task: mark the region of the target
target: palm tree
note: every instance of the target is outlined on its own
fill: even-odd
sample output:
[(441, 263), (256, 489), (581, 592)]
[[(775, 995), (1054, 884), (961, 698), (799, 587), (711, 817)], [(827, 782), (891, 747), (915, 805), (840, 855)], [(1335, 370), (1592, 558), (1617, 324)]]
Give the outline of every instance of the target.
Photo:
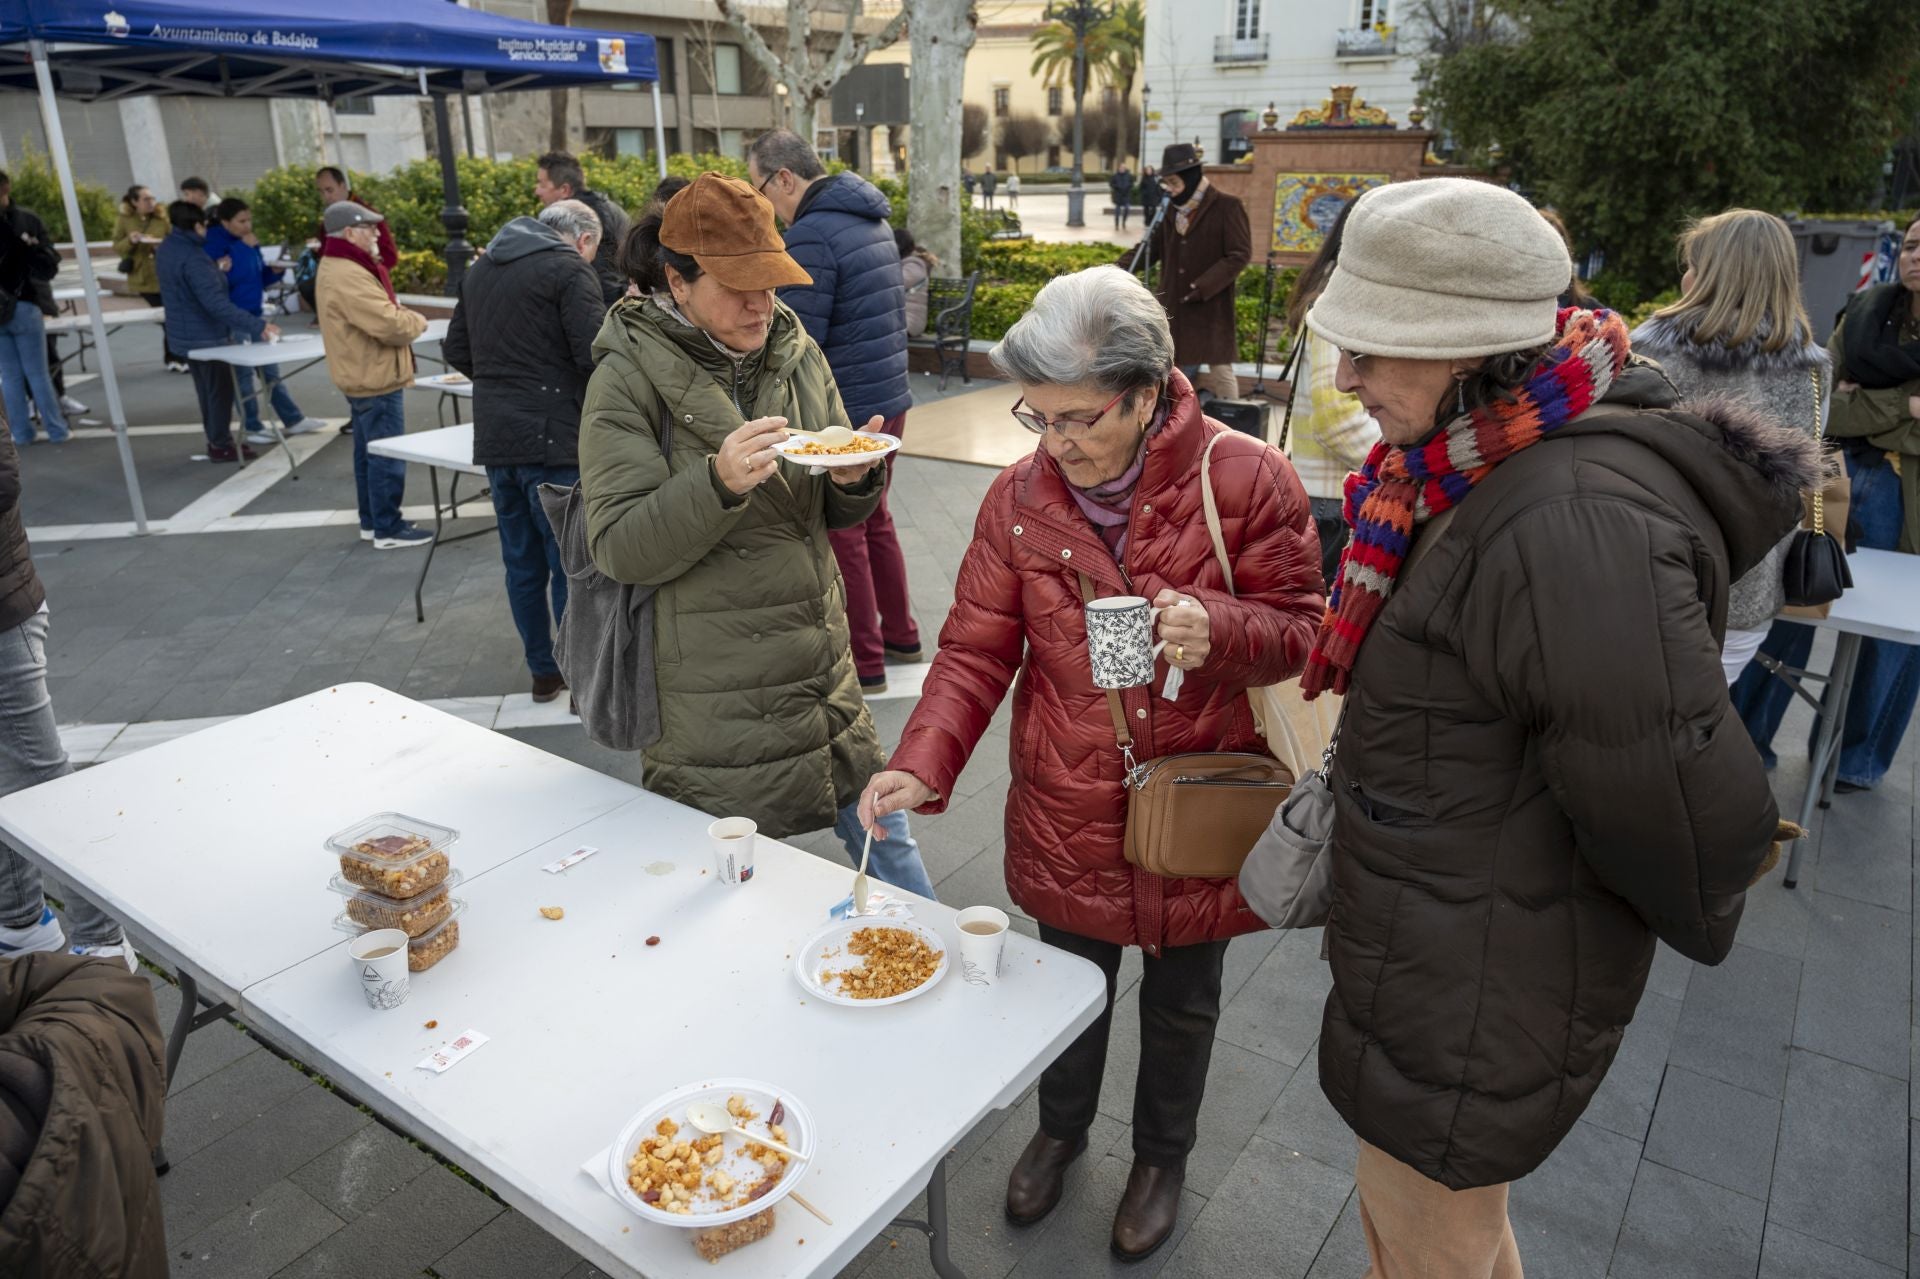
[[(1121, 112), (1131, 112), (1130, 93), (1139, 73), (1144, 48), (1145, 17), (1143, 0), (1122, 0), (1111, 17), (1088, 31), (1085, 52), (1089, 79), (1119, 90)], [(1051, 89), (1071, 84), (1076, 41), (1071, 28), (1057, 21), (1041, 25), (1033, 37), (1034, 58), (1029, 71)]]

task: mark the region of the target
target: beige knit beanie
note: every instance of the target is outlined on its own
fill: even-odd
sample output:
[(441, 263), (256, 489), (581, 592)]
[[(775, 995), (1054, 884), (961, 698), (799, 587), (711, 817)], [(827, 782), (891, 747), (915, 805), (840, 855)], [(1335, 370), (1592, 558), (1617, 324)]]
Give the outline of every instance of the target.
[(1360, 354), (1430, 359), (1465, 358), (1525, 349), (1554, 339), (1558, 298), (1571, 281), (1571, 262), (1561, 237), (1524, 198), (1500, 186), (1462, 178), (1436, 178), (1387, 184), (1361, 194), (1347, 221), (1334, 273), (1307, 316), (1308, 327), (1337, 347)]

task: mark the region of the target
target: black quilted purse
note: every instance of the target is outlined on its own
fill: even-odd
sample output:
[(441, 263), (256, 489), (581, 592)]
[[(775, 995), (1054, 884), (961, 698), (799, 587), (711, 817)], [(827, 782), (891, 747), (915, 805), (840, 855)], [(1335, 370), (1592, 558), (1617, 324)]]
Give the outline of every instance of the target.
[[(1836, 601), (1853, 583), (1842, 541), (1826, 528), (1824, 486), (1809, 493), (1810, 522), (1794, 532), (1783, 563), (1783, 584), (1786, 606), (1817, 609)], [(1813, 376), (1815, 396), (1815, 418), (1819, 422), (1820, 382), (1816, 372)], [(1845, 465), (1841, 464), (1836, 482), (1843, 494), (1848, 481)]]

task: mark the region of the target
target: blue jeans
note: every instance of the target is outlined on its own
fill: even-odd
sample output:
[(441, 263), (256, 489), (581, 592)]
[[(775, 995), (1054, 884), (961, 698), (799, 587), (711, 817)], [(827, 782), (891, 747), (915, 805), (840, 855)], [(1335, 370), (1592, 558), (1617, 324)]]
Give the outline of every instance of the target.
[(553, 654), (553, 634), (565, 612), (568, 586), (555, 539), (537, 493), (543, 482), (569, 488), (579, 480), (579, 469), (536, 466), (488, 466), (487, 477), (496, 516), (510, 610), (522, 641), (529, 670), (535, 677), (560, 674)]
[(360, 527), (372, 530), (376, 536), (390, 536), (402, 528), (401, 502), (404, 494), (406, 463), (367, 452), (368, 443), (404, 434), (404, 413), (403, 392), (398, 390), (384, 395), (368, 397), (348, 397), (354, 441), (354, 470)]
[[(1888, 772), (1920, 695), (1920, 647), (1865, 638), (1853, 682), (1836, 777), (1853, 785), (1871, 787)], [(1851, 523), (1859, 532), (1858, 545), (1872, 549), (1896, 550), (1904, 517), (1898, 475), (1883, 459), (1863, 464), (1857, 454), (1848, 461), (1851, 473)], [(1770, 743), (1791, 696), (1789, 689), (1755, 665), (1744, 672), (1731, 691), (1735, 707), (1769, 767), (1776, 760)], [(1776, 621), (1761, 649), (1791, 666), (1804, 667), (1813, 647), (1813, 627)]]
[[(59, 735), (47, 685), (45, 649), (49, 631), (49, 614), (45, 606), (16, 627), (0, 633), (0, 796), (69, 774), (73, 771)], [(0, 927), (32, 927), (46, 907), (41, 872), (13, 850), (0, 843)], [(119, 923), (70, 888), (65, 895), (66, 930), (70, 944), (114, 944), (123, 939)]]
[[(869, 876), (930, 900), (938, 899), (910, 830), (907, 812), (886, 815), (878, 822), (869, 860)], [(838, 811), (835, 828), (855, 866), (859, 865), (866, 834), (858, 819), (857, 801)]]
[[(303, 418), (304, 414), (294, 402), (282, 381), (279, 367), (275, 364), (260, 367), (260, 377), (272, 383), (271, 406), (285, 427), (290, 427)], [(250, 433), (263, 431), (259, 397), (256, 391), (255, 369), (245, 366), (237, 366), (238, 388), (245, 430)], [(231, 341), (239, 342), (251, 335), (236, 332), (231, 335)]]
[(50, 375), (46, 349), (45, 318), (36, 305), (23, 299), (15, 304), (13, 317), (0, 328), (0, 392), (14, 443), (26, 445), (34, 440), (28, 397), (38, 407), (49, 438), (56, 442), (67, 439), (69, 429)]

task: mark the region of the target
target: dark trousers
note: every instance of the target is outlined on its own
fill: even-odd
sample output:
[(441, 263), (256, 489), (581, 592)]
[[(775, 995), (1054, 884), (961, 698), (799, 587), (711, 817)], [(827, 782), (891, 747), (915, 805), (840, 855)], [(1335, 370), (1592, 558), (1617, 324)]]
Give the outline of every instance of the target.
[(234, 388), (230, 367), (224, 362), (197, 360), (190, 363), (190, 369), (209, 447), (219, 449), (232, 448), (234, 444), (231, 427), (235, 403)]
[(403, 391), (397, 390), (384, 395), (365, 397), (348, 396), (354, 444), (354, 470), (360, 528), (372, 530), (377, 537), (391, 536), (404, 526), (401, 505), (404, 493), (406, 462), (367, 452), (368, 443), (405, 433)]
[[(880, 504), (866, 521), (851, 528), (830, 531), (830, 540), (844, 580), (852, 650), (858, 675), (870, 677), (884, 675), (884, 647), (908, 650), (919, 648), (922, 640), (911, 609), (904, 556), (888, 506), (889, 494), (883, 493)], [(885, 420), (881, 430), (896, 437), (903, 437), (905, 412)], [(886, 459), (890, 479), (894, 454)]]
[(1310, 510), (1320, 542), (1323, 578), (1329, 594), (1336, 579), (1341, 555), (1347, 543), (1351, 531), (1342, 514), (1343, 504), (1341, 499), (1311, 498)]
[[(163, 344), (163, 360), (168, 363), (179, 362), (185, 362), (185, 356), (177, 354), (171, 346), (164, 323), (160, 326), (162, 332)], [(141, 294), (142, 299), (150, 306), (163, 306), (163, 295), (157, 292)]]
[(579, 469), (532, 466), (488, 466), (487, 477), (496, 516), (510, 610), (522, 641), (530, 674), (537, 676), (559, 675), (553, 651), (553, 636), (564, 614), (567, 600), (567, 582), (554, 536), (537, 493), (544, 482), (569, 488), (579, 481)]
[[(1133, 1112), (1133, 1143), (1136, 1162), (1158, 1167), (1180, 1167), (1197, 1141), (1197, 1125), (1220, 1008), (1223, 962), (1228, 940), (1164, 949), (1159, 957), (1146, 956), (1140, 991), (1141, 1049)], [(1054, 1140), (1075, 1141), (1089, 1130), (1096, 1115), (1107, 1053), (1113, 1006), (1123, 948), (1040, 924), (1041, 940), (1098, 964), (1106, 978), (1106, 1006), (1101, 1015), (1042, 1074), (1039, 1087), (1040, 1127)]]

